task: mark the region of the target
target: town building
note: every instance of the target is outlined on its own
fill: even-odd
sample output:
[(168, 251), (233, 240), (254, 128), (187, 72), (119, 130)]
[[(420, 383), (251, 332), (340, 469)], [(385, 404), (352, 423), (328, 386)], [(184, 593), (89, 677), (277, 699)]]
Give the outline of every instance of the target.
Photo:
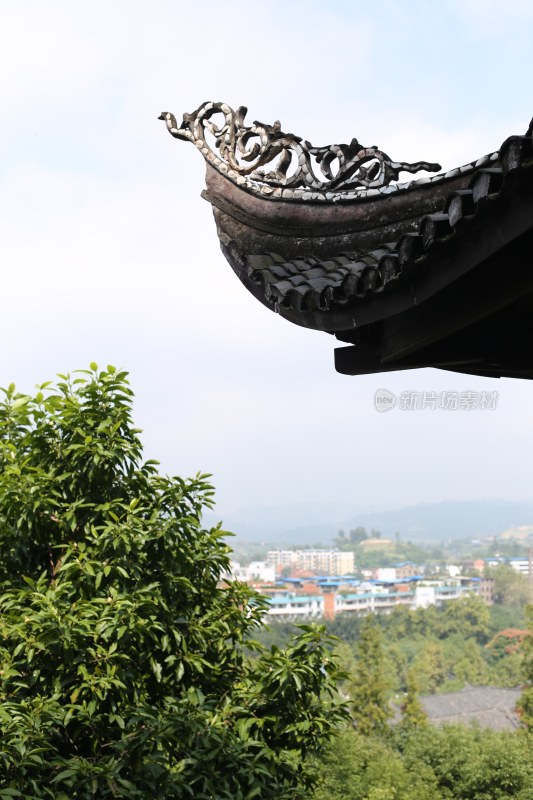
[(267, 563), (278, 571), (286, 567), (292, 567), (295, 565), (297, 556), (295, 550), (272, 550), (267, 553)]
[(232, 561), (230, 565), (230, 571), (222, 577), (226, 580), (238, 580), (249, 583), (274, 583), (276, 579), (275, 568), (264, 561), (252, 561), (248, 566), (243, 566), (238, 562)]
[(396, 572), (396, 579), (401, 580), (415, 576), (420, 574), (421, 568), (410, 561), (405, 561), (394, 565)]
[(509, 563), (512, 568), (519, 572), (527, 577), (532, 576), (533, 578), (533, 560), (531, 557), (521, 558), (517, 557), (509, 558)]
[(410, 561), (407, 561), (396, 564), (391, 567), (381, 567), (376, 570), (374, 574), (376, 579), (387, 581), (399, 581), (421, 574), (421, 568)]
[(495, 582), (494, 578), (490, 578), (482, 576), (479, 583), (479, 596), (490, 606), (493, 602), (493, 598)]
[(327, 575), (347, 575), (354, 572), (354, 556), (353, 552), (330, 549), (302, 549), (288, 551), (280, 550), (267, 552), (267, 563), (280, 572), (287, 567), (294, 573), (305, 573)]
[(479, 558), (478, 559), (464, 560), (462, 562), (462, 568), (464, 572), (464, 570), (477, 571), (478, 573), (482, 573), (484, 569), (485, 565), (485, 561)]
[(288, 591), (283, 593), (276, 593), (269, 596), (270, 607), (269, 610), (269, 616), (287, 621), (294, 621), (324, 617), (324, 603), (323, 596), (319, 595), (300, 595), (294, 592)]
[(311, 580), (286, 579), (284, 587), (280, 580), (275, 587), (269, 588), (264, 587), (262, 591), (268, 597), (270, 605), (269, 613), (272, 617), (289, 621), (322, 617), (331, 619), (340, 614), (351, 614), (365, 615), (371, 613), (388, 613), (400, 606), (410, 609), (426, 608), (432, 605), (439, 606), (472, 594), (480, 595), (480, 579), (473, 577), (458, 577), (454, 579), (424, 579), (421, 575), (392, 582), (378, 580), (360, 581), (354, 579), (346, 581), (341, 578), (317, 578), (314, 584)]

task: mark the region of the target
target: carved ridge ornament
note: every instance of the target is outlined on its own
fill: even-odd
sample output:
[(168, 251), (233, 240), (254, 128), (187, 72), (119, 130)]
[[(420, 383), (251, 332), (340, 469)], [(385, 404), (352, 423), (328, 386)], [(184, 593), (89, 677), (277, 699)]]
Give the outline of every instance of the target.
[[(414, 163), (396, 162), (375, 146), (365, 148), (355, 138), (348, 144), (334, 144), (323, 147), (315, 147), (300, 137), (282, 132), (279, 120), (272, 125), (255, 122), (249, 127), (243, 123), (248, 109), (242, 106), (235, 111), (225, 103), (205, 102), (193, 114), (185, 113), (179, 128), (174, 114), (164, 111), (158, 119), (164, 120), (171, 135), (179, 139), (190, 141), (197, 146), (208, 163), (235, 183), (259, 194), (290, 199), (335, 200), (368, 193), (376, 194), (398, 179), (400, 172), (415, 173), (419, 171), (438, 172), (441, 168), (439, 164), (422, 161)], [(214, 148), (207, 138), (206, 133), (214, 139)]]

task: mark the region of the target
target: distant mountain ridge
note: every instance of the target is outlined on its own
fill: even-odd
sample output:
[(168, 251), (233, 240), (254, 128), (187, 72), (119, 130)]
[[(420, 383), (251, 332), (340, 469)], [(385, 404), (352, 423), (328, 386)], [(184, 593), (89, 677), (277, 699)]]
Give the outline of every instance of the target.
[[(499, 535), (509, 528), (533, 524), (533, 502), (522, 502), (499, 500), (481, 500), (477, 501), (448, 501), (422, 504), (395, 509), (383, 507), (375, 510), (364, 508), (350, 510), (345, 503), (337, 516), (333, 503), (329, 506), (297, 506), (287, 507), (285, 515), (282, 508), (260, 509), (249, 508), (234, 515), (222, 516), (224, 529), (234, 532), (239, 540), (262, 541), (280, 546), (321, 544), (330, 545), (340, 528), (346, 532), (358, 526), (381, 531), (384, 537), (393, 537), (397, 531), (402, 540), (437, 544), (464, 538), (481, 538)], [(217, 515), (209, 514), (206, 518), (206, 523), (213, 521)], [(301, 513), (302, 524), (293, 524)]]

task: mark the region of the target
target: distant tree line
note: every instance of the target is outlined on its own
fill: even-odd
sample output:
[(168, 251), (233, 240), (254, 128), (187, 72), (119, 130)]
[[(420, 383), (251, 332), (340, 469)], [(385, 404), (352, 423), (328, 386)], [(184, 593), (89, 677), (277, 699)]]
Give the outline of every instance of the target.
[[(424, 545), (402, 540), (399, 533), (395, 534), (393, 543), (384, 538), (382, 532), (376, 529), (367, 531), (365, 527), (359, 526), (346, 532), (340, 529), (334, 540), (334, 546), (342, 550), (354, 552), (356, 568), (361, 569), (375, 569), (379, 567), (388, 567), (402, 561), (411, 561), (416, 564), (424, 564), (444, 561), (446, 557), (445, 551), (440, 547)], [(364, 544), (369, 540), (383, 540), (383, 547), (379, 546), (379, 541), (373, 545), (372, 549), (367, 549)]]
[[(515, 687), (523, 682), (522, 655), (515, 646), (518, 642), (501, 635), (507, 631), (525, 631), (524, 606), (487, 606), (478, 596), (470, 595), (439, 607), (431, 606), (425, 609), (411, 610), (399, 605), (391, 614), (373, 616), (375, 628), (383, 633), (383, 662), (390, 696), (407, 691), (407, 677), (410, 672), (423, 694), (458, 690), (467, 685), (488, 685)], [(353, 672), (355, 655), (366, 618), (355, 614), (341, 614), (331, 621), (325, 621), (328, 632), (340, 638), (339, 649), (344, 669)], [(275, 622), (259, 636), (266, 645), (280, 645), (288, 640), (294, 628), (294, 624)]]
[[(391, 725), (392, 708), (389, 694), (392, 683), (385, 644), (399, 620), (381, 627), (378, 618), (367, 617), (360, 623), (357, 639), (345, 665), (351, 677), (343, 686), (352, 708), (352, 722), (332, 744), (317, 766), (318, 786), (313, 796), (314, 800), (405, 800), (530, 800), (533, 781), (533, 606), (527, 610), (526, 630), (520, 632), (518, 647), (522, 680), (526, 681), (520, 704), (524, 729), (513, 732), (496, 732), (458, 725), (439, 728), (429, 725), (418, 697), (418, 685), (414, 670), (406, 667), (399, 721)], [(465, 634), (467, 643), (486, 639), (491, 622), (471, 602), (468, 608), (455, 606), (454, 613), (441, 621), (440, 635), (456, 636), (459, 629)]]

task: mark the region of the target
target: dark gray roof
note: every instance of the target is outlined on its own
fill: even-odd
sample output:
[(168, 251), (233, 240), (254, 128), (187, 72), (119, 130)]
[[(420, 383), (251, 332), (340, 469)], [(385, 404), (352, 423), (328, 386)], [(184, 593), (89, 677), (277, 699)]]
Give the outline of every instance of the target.
[[(211, 203), (222, 250), (237, 276), (256, 299), (294, 324), (335, 335), (345, 346), (335, 348), (335, 369), (350, 376), (430, 366), (480, 376), (533, 378), (533, 355), (529, 345), (533, 315), (533, 123), (524, 136), (510, 136), (496, 152), (447, 173), (393, 186), (399, 172), (437, 168), (437, 164), (393, 162), (382, 150), (363, 147), (354, 138), (350, 144), (315, 148), (300, 138), (282, 132), (279, 124), (244, 126), (244, 107), (235, 112), (223, 103), (206, 103), (179, 125), (170, 113), (162, 115), (172, 136), (194, 142), (207, 160), (205, 198)], [(206, 131), (214, 135), (216, 154), (205, 138)], [(337, 158), (340, 172), (330, 169)], [(266, 174), (265, 165), (278, 166)]]
[(326, 259), (321, 259), (311, 256), (287, 261), (277, 253), (270, 253), (247, 256), (246, 261), (250, 277), (262, 284), (266, 299), (274, 304), (282, 303), (298, 310), (326, 309), (336, 302), (344, 303), (348, 298), (363, 297), (370, 291), (382, 291), (388, 283), (396, 278), (394, 245), (388, 243), (373, 251), (348, 253)]
[(520, 689), (513, 689), (494, 687), (467, 687), (461, 691), (421, 697), (421, 702), (430, 721), (437, 724), (467, 724), (476, 723), (483, 727), (495, 730), (511, 730), (520, 727), (519, 717), (516, 711), (516, 704), (521, 694)]
[(530, 128), (526, 136), (512, 136), (503, 143), (491, 166), (478, 169), (473, 175), (468, 188), (453, 192), (448, 196), (442, 211), (428, 215), (421, 220), (417, 231), (405, 233), (395, 242), (382, 244), (379, 248), (366, 252), (351, 252), (326, 258), (304, 257), (289, 260), (276, 253), (267, 253), (244, 256), (245, 268), (250, 280), (261, 286), (265, 301), (277, 310), (290, 309), (296, 311), (327, 311), (352, 305), (371, 296), (390, 291), (405, 279), (409, 279), (431, 266), (432, 258), (438, 255), (444, 245), (448, 248), (455, 246), (453, 239), (463, 243), (477, 230), (490, 226), (491, 218), (498, 214), (498, 207), (525, 181), (531, 186), (533, 169), (533, 142)]

